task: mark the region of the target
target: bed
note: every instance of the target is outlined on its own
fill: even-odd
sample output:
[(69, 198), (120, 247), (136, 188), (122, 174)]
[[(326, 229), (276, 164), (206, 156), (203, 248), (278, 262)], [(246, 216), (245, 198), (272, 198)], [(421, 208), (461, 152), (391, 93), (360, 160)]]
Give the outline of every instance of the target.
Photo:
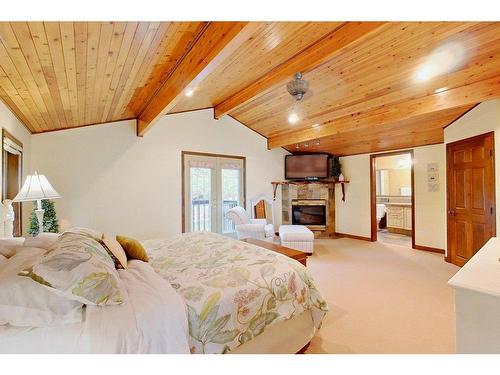
[[(45, 327), (19, 327), (0, 323), (0, 353), (229, 353), (296, 353), (306, 346), (319, 328), (327, 307), (304, 266), (290, 258), (263, 248), (216, 234), (203, 232), (183, 234), (166, 239), (142, 241), (150, 257), (150, 262), (130, 261), (127, 269), (121, 269), (117, 272), (126, 291), (126, 303), (112, 306), (83, 305), (81, 322)], [(0, 261), (0, 271), (8, 263), (9, 259)]]
[(190, 349), (192, 353), (296, 353), (306, 346), (320, 326), (327, 309), (326, 303), (321, 296), (307, 270), (302, 264), (281, 254), (244, 242), (209, 232), (184, 233), (168, 239), (143, 241), (150, 257), (150, 264), (184, 299), (188, 315)]

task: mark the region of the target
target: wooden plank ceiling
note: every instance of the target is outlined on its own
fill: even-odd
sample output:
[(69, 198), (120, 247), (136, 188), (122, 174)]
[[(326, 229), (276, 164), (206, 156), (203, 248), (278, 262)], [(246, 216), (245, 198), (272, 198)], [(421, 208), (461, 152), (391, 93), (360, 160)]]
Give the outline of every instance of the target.
[(33, 133), (133, 118), (137, 117), (165, 78), (172, 72), (178, 61), (191, 46), (205, 26), (203, 22), (0, 22), (0, 96), (25, 125)]
[[(403, 148), (443, 142), (443, 128), (481, 101), (500, 97), (500, 23), (468, 22), (147, 22), (0, 22), (0, 97), (32, 133), (36, 133), (132, 118), (138, 119), (138, 134), (143, 135), (165, 114), (213, 107), (216, 117), (229, 115), (266, 137), (271, 148), (284, 147), (293, 152), (326, 152), (343, 155)], [(284, 88), (296, 71), (301, 71), (310, 83), (310, 92), (297, 104)], [(415, 79), (432, 57), (437, 55), (450, 68), (426, 79)], [(288, 122), (288, 117), (293, 111), (300, 119), (295, 125)]]

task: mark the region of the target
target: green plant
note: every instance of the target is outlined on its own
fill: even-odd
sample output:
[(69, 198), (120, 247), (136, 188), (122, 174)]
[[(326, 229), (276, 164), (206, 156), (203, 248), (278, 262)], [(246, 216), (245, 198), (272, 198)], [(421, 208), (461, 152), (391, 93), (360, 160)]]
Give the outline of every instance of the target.
[[(43, 231), (46, 232), (59, 233), (59, 227), (55, 209), (54, 202), (49, 200), (42, 200), (42, 209), (44, 209), (43, 227)], [(30, 215), (30, 223), (29, 234), (32, 236), (36, 236), (39, 232), (39, 224), (35, 212), (37, 206), (35, 201), (34, 203), (34, 207)]]
[(337, 181), (341, 173), (341, 166), (340, 161), (338, 156), (333, 156), (332, 159), (331, 174), (334, 178)]

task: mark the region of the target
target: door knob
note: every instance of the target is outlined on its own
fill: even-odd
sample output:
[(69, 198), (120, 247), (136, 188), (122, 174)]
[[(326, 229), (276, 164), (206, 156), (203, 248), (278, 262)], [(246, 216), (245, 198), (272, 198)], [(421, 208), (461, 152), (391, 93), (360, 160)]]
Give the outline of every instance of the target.
[(456, 212), (452, 210), (451, 210), (447, 212), (449, 213), (448, 214), (452, 216), (455, 216)]

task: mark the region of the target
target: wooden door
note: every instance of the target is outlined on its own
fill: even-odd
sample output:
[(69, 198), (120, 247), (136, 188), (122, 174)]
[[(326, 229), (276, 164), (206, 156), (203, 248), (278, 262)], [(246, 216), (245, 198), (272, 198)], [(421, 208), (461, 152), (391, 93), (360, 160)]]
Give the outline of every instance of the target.
[(494, 191), (495, 187), (494, 164), (494, 142), (493, 132), (447, 145), (447, 208), (448, 260), (461, 267), (486, 243), (488, 239), (495, 235), (495, 198)]

